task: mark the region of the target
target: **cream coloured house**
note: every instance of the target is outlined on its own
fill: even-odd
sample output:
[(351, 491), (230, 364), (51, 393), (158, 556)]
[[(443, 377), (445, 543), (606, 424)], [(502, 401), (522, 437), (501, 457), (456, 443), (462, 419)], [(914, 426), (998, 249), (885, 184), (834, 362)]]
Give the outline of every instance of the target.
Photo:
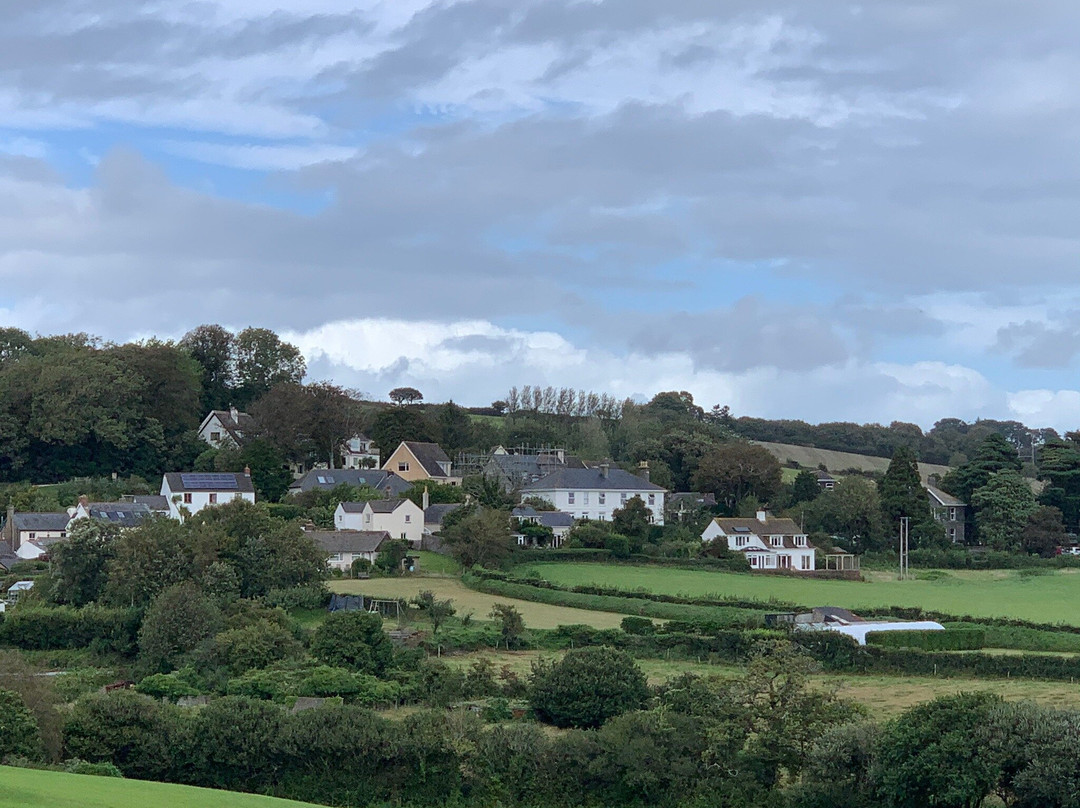
[(755, 518), (728, 518), (718, 517), (712, 520), (701, 535), (703, 541), (724, 540), (731, 551), (744, 553), (752, 570), (788, 570), (798, 572), (813, 572), (815, 568), (815, 548), (808, 540), (807, 536), (792, 519), (771, 517), (764, 511), (758, 511)]
[(313, 539), (326, 553), (328, 567), (346, 572), (350, 571), (354, 561), (362, 559), (374, 564), (382, 545), (392, 539), (386, 531), (366, 531), (336, 530), (334, 531), (309, 531), (306, 535)]
[(402, 441), (382, 466), (382, 470), (392, 472), (403, 479), (411, 482), (429, 480), (446, 484), (461, 485), (461, 477), (452, 475), (451, 460), (438, 444), (412, 441)]
[(408, 499), (374, 500), (362, 503), (350, 502), (341, 502), (335, 512), (335, 530), (386, 531), (391, 538), (408, 540), (413, 548), (419, 548), (422, 541), (425, 521), (423, 509)]

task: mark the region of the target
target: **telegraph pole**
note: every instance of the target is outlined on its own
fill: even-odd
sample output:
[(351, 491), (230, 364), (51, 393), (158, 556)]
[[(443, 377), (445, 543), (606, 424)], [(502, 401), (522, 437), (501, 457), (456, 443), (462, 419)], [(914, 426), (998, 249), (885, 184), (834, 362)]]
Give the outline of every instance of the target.
[(899, 553), (899, 580), (904, 580), (908, 578), (909, 574), (909, 537), (910, 517), (900, 517)]

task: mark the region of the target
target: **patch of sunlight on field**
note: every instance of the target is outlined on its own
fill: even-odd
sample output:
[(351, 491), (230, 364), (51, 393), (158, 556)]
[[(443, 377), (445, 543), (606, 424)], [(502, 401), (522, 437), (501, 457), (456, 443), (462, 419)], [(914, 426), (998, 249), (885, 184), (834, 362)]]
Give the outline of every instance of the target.
[(584, 624), (599, 628), (617, 628), (624, 615), (537, 603), (476, 592), (466, 587), (456, 578), (422, 577), (376, 578), (362, 580), (331, 580), (327, 585), (333, 593), (362, 594), (370, 597), (393, 599), (398, 598), (411, 599), (424, 590), (432, 591), (438, 599), (451, 599), (459, 617), (471, 612), (476, 620), (487, 620), (492, 607), (495, 603), (514, 605), (524, 617), (526, 628), (550, 629), (562, 625)]
[(1075, 570), (1055, 570), (1042, 574), (1008, 570), (980, 571), (936, 571), (932, 579), (898, 581), (892, 573), (868, 572), (866, 581), (841, 581), (642, 566), (548, 562), (527, 564), (527, 569), (555, 583), (571, 586), (597, 584), (627, 590), (640, 589), (659, 593), (698, 596), (739, 597), (765, 601), (774, 600), (807, 606), (830, 605), (854, 609), (893, 606), (919, 607), (954, 615), (1018, 618), (1036, 622), (1080, 625), (1080, 610), (1072, 605), (1080, 602), (1080, 577)]

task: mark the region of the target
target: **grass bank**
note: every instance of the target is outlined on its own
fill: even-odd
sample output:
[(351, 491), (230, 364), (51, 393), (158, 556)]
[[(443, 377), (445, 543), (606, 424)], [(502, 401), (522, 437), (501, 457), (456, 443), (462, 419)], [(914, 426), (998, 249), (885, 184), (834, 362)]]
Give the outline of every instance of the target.
[(167, 806), (171, 808), (302, 808), (312, 804), (246, 794), (170, 784), (15, 768), (0, 766), (0, 808), (145, 808), (149, 806)]

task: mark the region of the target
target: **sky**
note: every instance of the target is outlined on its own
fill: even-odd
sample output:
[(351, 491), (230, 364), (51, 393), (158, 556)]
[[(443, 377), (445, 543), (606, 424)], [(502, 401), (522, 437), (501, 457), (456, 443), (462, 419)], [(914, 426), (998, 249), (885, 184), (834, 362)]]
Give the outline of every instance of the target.
[(177, 339), (199, 323), (272, 328), (304, 351), (312, 380), (326, 379), (381, 399), (392, 386), (414, 385), (429, 399), (484, 406), (515, 385), (550, 384), (645, 398), (661, 390), (688, 390), (703, 407), (726, 403), (737, 416), (931, 425), (940, 418), (1005, 418), (1063, 430), (1080, 428), (1080, 48), (1080, 4), (1055, 0), (877, 0), (862, 4), (830, 0), (439, 0), (0, 0), (0, 323), (44, 334), (84, 331), (110, 340)]

